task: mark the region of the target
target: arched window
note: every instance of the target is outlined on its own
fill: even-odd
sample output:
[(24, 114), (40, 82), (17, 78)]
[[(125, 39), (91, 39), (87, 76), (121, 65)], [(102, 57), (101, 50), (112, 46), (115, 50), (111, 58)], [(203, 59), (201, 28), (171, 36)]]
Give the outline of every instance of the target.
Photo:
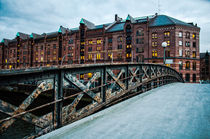
[(122, 36), (118, 36), (117, 39), (118, 42), (122, 42)]
[(144, 36), (144, 30), (141, 28), (136, 31), (136, 36)]
[(186, 67), (186, 70), (190, 70), (190, 62), (188, 60), (186, 63), (185, 69)]

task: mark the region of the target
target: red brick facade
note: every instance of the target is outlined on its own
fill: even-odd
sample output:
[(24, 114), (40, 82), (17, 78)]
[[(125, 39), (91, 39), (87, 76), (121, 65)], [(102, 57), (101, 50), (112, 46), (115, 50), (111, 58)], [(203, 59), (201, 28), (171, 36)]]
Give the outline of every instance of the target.
[[(193, 82), (198, 82), (200, 78), (199, 36), (200, 28), (195, 25), (186, 23), (164, 15), (155, 15), (147, 17), (138, 18), (134, 18), (128, 15), (127, 19), (123, 20), (115, 15), (115, 21), (112, 23), (95, 26), (94, 24), (84, 19), (81, 20), (79, 28), (69, 29), (61, 26), (58, 32), (49, 33), (40, 35), (32, 33), (30, 36), (22, 33), (17, 33), (16, 39), (10, 40), (4, 39), (0, 45), (0, 64), (2, 69), (14, 69), (57, 65), (91, 63), (118, 62), (132, 62), (158, 63), (163, 64), (163, 49), (161, 45), (164, 41), (168, 43), (166, 49), (166, 63), (170, 62), (172, 64), (167, 64), (181, 73), (186, 81)], [(159, 18), (163, 19), (167, 22), (160, 23)], [(169, 19), (173, 23), (168, 23)]]

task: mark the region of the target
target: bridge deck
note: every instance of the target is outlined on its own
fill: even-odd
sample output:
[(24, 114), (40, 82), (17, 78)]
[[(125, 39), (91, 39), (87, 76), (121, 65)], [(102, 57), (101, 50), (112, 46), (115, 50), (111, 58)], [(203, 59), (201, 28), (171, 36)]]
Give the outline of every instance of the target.
[(210, 108), (209, 110), (210, 102), (210, 85), (204, 84), (192, 84), (175, 83), (151, 90), (144, 94), (142, 94), (113, 106), (93, 115), (92, 115), (81, 120), (52, 132), (39, 138), (109, 138), (176, 138), (210, 138)]

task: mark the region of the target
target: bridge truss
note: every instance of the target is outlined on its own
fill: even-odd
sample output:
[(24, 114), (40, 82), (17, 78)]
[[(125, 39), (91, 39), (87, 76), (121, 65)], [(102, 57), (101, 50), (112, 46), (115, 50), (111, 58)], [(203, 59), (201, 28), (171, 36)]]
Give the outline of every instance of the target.
[[(0, 111), (8, 115), (8, 118), (0, 120), (0, 132), (3, 133), (18, 119), (23, 120), (35, 126), (35, 130), (31, 138), (39, 136), (51, 131), (62, 126), (73, 122), (91, 114), (124, 98), (138, 94), (163, 85), (175, 82), (184, 82), (179, 73), (173, 69), (162, 65), (152, 64), (125, 63), (105, 64), (83, 65), (66, 66), (51, 68), (22, 70), (10, 72), (0, 72), (0, 86), (10, 86), (20, 84), (34, 84), (36, 87), (25, 99), (19, 106), (12, 105), (12, 104), (3, 100), (0, 100)], [(33, 102), (44, 92), (51, 91), (54, 100), (34, 108), (28, 109)], [(52, 106), (51, 111), (39, 117), (31, 112), (48, 106)], [(64, 90), (70, 88), (69, 92)], [(82, 100), (86, 100), (86, 103), (84, 104)]]

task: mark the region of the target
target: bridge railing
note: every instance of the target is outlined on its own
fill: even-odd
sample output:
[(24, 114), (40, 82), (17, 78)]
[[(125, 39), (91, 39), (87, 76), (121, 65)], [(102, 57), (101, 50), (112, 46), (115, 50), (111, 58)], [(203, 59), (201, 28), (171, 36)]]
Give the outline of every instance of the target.
[[(18, 118), (28, 122), (35, 126), (36, 130), (34, 136), (38, 136), (53, 130), (54, 129), (75, 121), (93, 113), (106, 106), (110, 105), (127, 97), (129, 97), (163, 85), (175, 82), (184, 82), (179, 73), (173, 69), (162, 65), (150, 64), (128, 63), (116, 63), (114, 64), (106, 64), (84, 65), (65, 66), (52, 68), (27, 70), (0, 73), (0, 86), (10, 86), (19, 84), (28, 85), (32, 84), (37, 86), (19, 106), (15, 106), (3, 100), (0, 100), (0, 110), (4, 113), (11, 116), (7, 118), (0, 120), (1, 127), (0, 128), (1, 133), (5, 131), (11, 125), (15, 122), (16, 118)], [(51, 101), (37, 107), (33, 107), (28, 110), (27, 108), (41, 95), (48, 91), (51, 91)], [(32, 112), (48, 106), (51, 106), (52, 111), (49, 111), (41, 116), (34, 115)]]

